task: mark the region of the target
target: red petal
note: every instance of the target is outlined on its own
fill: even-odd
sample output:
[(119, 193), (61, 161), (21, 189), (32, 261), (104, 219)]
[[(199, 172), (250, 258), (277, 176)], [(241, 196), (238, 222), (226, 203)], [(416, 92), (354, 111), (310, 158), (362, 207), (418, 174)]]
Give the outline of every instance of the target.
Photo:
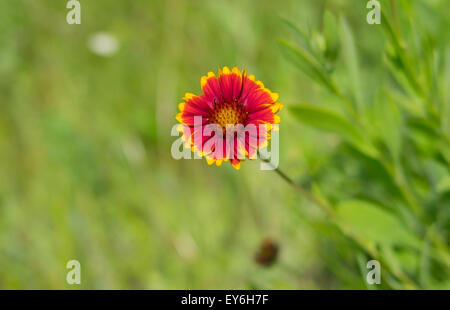
[(216, 100), (221, 99), (221, 94), (218, 80), (215, 75), (211, 72), (209, 74), (208, 72), (208, 77), (202, 77), (201, 82), (202, 92), (203, 90), (204, 96), (204, 100), (209, 104), (211, 108), (213, 108), (213, 104)]
[(236, 99), (238, 99), (241, 93), (242, 85), (242, 76), (237, 68), (233, 68), (233, 71), (230, 71), (226, 66), (224, 69), (219, 71), (219, 84), (223, 100), (226, 102), (232, 102)]

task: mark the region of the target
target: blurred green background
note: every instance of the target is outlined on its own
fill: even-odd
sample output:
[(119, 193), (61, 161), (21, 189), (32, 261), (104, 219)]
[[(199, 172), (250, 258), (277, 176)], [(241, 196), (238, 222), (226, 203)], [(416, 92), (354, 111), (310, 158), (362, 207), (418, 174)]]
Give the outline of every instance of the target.
[[(2, 0), (0, 4), (0, 288), (5, 289), (296, 289), (366, 289), (364, 264), (370, 256), (337, 228), (319, 210), (286, 184), (273, 171), (260, 171), (258, 161), (244, 162), (240, 171), (235, 171), (230, 165), (208, 166), (205, 160), (174, 160), (169, 150), (176, 138), (170, 135), (178, 105), (185, 92), (200, 93), (200, 77), (224, 65), (244, 67), (271, 90), (277, 92), (287, 108), (305, 102), (339, 111), (336, 97), (314, 83), (287, 60), (280, 49), (278, 39), (296, 40), (280, 16), (306, 29), (321, 29), (325, 9), (337, 17), (344, 16), (352, 29), (359, 59), (362, 88), (361, 101), (368, 101), (375, 96), (378, 84), (389, 79), (384, 61), (385, 39), (380, 26), (366, 24), (366, 1), (349, 0), (217, 1), (196, 0), (134, 1), (81, 0), (81, 25), (66, 24), (66, 1)], [(376, 163), (360, 154), (335, 135), (321, 132), (298, 122), (285, 108), (280, 114), (280, 168), (307, 188), (316, 187), (331, 202), (362, 197), (393, 202), (387, 209), (403, 206), (399, 195)], [(417, 1), (415, 20), (442, 46), (449, 42), (449, 1)], [(388, 255), (392, 268), (400, 270), (421, 288), (428, 288), (429, 283), (448, 283), (445, 263), (430, 263), (442, 277), (427, 283), (426, 254), (415, 251), (413, 255), (404, 252)], [(258, 266), (253, 257), (265, 237), (271, 237), (279, 246), (277, 261), (270, 267)], [(440, 212), (432, 213), (431, 220), (441, 217), (445, 224), (437, 225), (445, 252), (449, 214), (448, 193), (445, 189), (438, 197)], [(117, 49), (106, 55), (97, 54), (90, 44), (99, 31), (118, 41)], [(66, 284), (66, 263), (73, 258), (81, 262), (82, 285)], [(336, 61), (335, 75), (342, 85), (351, 84), (340, 54)], [(383, 288), (401, 288), (401, 277), (390, 282), (383, 281)], [(430, 180), (419, 176), (427, 193), (434, 193)], [(439, 176), (449, 174), (445, 160), (439, 171)], [(419, 229), (418, 237), (423, 240), (424, 233)]]

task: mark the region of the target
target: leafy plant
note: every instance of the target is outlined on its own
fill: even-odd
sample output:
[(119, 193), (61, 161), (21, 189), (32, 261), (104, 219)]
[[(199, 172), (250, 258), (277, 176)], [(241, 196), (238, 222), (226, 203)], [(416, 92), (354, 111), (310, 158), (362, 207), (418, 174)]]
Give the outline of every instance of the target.
[[(330, 11), (324, 14), (322, 32), (317, 30), (315, 37), (289, 21), (283, 20), (299, 39), (300, 45), (282, 39), (280, 46), (289, 61), (315, 83), (333, 95), (337, 100), (341, 113), (324, 105), (298, 103), (289, 107), (292, 116), (304, 125), (333, 134), (340, 138), (344, 147), (334, 148), (335, 156), (345, 156), (348, 163), (358, 168), (358, 174), (366, 174), (366, 185), (356, 195), (349, 189), (344, 189), (337, 198), (320, 185), (320, 175), (315, 182), (315, 190), (330, 202), (330, 220), (348, 239), (347, 246), (358, 249), (364, 254), (354, 256), (355, 264), (361, 265), (362, 257), (377, 259), (381, 262), (388, 288), (449, 288), (450, 253), (448, 245), (450, 222), (450, 168), (450, 88), (450, 49), (446, 44), (442, 45), (429, 30), (417, 23), (417, 8), (409, 2), (399, 1), (399, 7), (393, 2), (382, 2), (382, 16), (381, 25), (372, 26), (384, 43), (383, 83), (374, 84), (369, 80), (365, 81), (358, 54), (359, 49), (350, 23), (342, 16), (336, 18)], [(348, 77), (347, 83), (341, 83), (337, 77), (339, 69)], [(317, 48), (317, 38), (323, 39), (322, 48)], [(344, 67), (337, 66), (342, 62)]]

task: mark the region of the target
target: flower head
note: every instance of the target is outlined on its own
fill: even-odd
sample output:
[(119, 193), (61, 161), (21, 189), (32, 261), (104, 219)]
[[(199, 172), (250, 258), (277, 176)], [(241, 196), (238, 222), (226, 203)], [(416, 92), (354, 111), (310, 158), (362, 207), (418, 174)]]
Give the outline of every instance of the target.
[(234, 168), (240, 169), (240, 162), (247, 158), (252, 159), (256, 158), (257, 150), (267, 146), (272, 125), (280, 122), (280, 117), (276, 114), (284, 105), (278, 101), (278, 94), (267, 89), (261, 81), (256, 81), (253, 75), (246, 76), (246, 70), (240, 71), (236, 66), (231, 70), (226, 66), (219, 70), (218, 76), (211, 72), (201, 78), (201, 86), (203, 94), (198, 96), (187, 92), (179, 106), (180, 111), (175, 117), (181, 123), (179, 129), (187, 146), (191, 147), (192, 151), (197, 152), (200, 156), (204, 156), (210, 165), (214, 163), (219, 166), (225, 161), (230, 161)]

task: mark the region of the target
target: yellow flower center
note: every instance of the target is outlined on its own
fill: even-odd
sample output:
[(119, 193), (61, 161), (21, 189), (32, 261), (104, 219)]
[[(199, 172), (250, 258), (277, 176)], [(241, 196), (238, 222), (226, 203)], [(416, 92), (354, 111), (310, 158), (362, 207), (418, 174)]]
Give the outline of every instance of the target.
[(247, 115), (243, 108), (241, 104), (237, 103), (221, 103), (223, 104), (218, 104), (212, 113), (210, 120), (210, 123), (217, 124), (222, 127), (223, 132), (225, 133), (227, 125), (231, 125), (244, 124)]

